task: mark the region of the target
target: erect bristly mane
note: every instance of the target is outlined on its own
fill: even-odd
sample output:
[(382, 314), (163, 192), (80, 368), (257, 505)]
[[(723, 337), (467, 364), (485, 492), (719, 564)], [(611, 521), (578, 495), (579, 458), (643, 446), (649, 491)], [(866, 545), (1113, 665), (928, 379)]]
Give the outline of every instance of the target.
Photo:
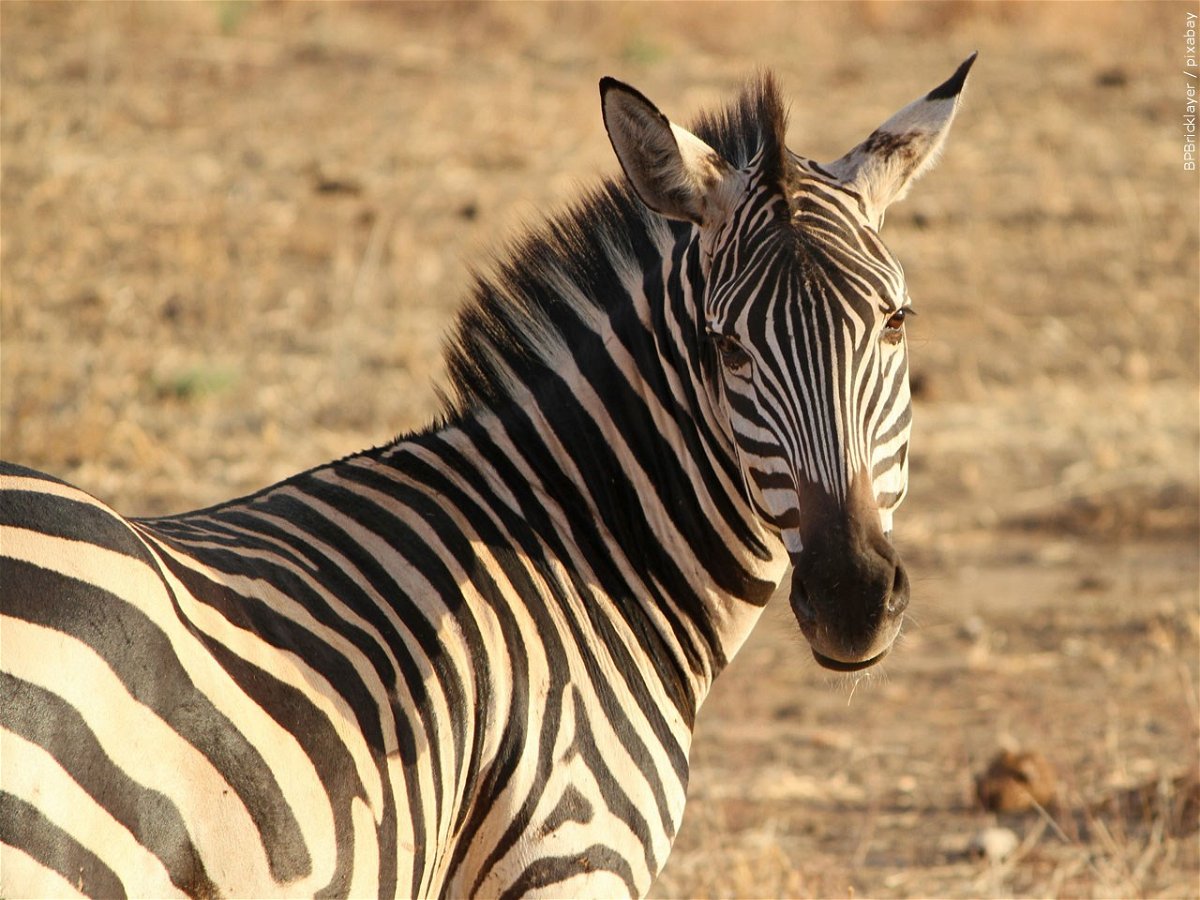
[[(490, 274), (477, 276), (472, 296), (459, 313), (446, 352), (450, 386), (441, 419), (450, 423), (478, 407), (499, 408), (511, 397), (514, 384), (537, 384), (542, 373), (554, 371), (562, 353), (580, 353), (595, 332), (588, 324), (623, 313), (621, 301), (641, 280), (641, 273), (659, 265), (667, 228), (679, 235), (693, 226), (669, 221), (644, 207), (625, 180), (609, 178), (571, 207), (521, 237)], [(786, 113), (773, 75), (765, 72), (750, 82), (733, 103), (718, 111), (702, 114), (690, 129), (738, 169), (756, 160), (768, 179), (781, 181), (785, 156)]]
[(786, 111), (773, 72), (763, 72), (744, 87), (737, 100), (720, 110), (713, 112), (703, 112), (690, 127), (691, 131), (715, 149), (729, 162), (738, 168), (746, 168), (761, 150), (763, 154), (761, 166), (768, 178), (781, 177), (786, 153), (786, 138), (787, 122)]

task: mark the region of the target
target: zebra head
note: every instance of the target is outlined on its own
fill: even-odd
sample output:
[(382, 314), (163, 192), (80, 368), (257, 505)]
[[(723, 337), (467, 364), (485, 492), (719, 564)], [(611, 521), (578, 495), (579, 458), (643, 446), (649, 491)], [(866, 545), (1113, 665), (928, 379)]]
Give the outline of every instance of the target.
[(871, 665), (887, 653), (899, 632), (909, 597), (909, 578), (890, 540), (893, 513), (906, 493), (911, 406), (904, 326), (912, 311), (901, 267), (878, 237), (886, 209), (935, 161), (957, 108), (973, 55), (943, 84), (894, 115), (851, 151), (831, 164), (820, 165), (787, 151), (785, 114), (772, 79), (766, 76), (744, 94), (737, 109), (700, 121), (693, 133), (670, 122), (639, 92), (609, 78), (600, 84), (606, 128), (625, 173), (643, 204), (662, 216), (694, 225), (684, 239), (701, 278), (691, 280), (699, 361), (699, 379), (740, 468), (747, 498), (761, 520), (780, 537), (793, 565), (791, 606), (819, 664), (847, 672)]

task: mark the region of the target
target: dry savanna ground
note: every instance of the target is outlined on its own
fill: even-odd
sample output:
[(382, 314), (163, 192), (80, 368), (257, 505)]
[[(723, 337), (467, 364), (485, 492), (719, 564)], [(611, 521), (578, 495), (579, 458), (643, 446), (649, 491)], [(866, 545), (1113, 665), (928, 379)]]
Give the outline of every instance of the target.
[[(0, 7), (2, 454), (74, 481), (132, 515), (210, 504), (425, 423), (437, 409), (441, 337), (476, 267), (522, 228), (616, 167), (600, 122), (596, 79), (610, 73), (638, 85), (678, 120), (728, 96), (759, 66), (776, 69), (791, 96), (791, 147), (818, 160), (836, 157), (897, 108), (942, 80), (971, 49), (981, 53), (944, 160), (889, 216), (885, 235), (905, 266), (920, 315), (910, 334), (917, 398), (911, 493), (896, 528), (915, 580), (914, 625), (879, 673), (854, 681), (832, 680), (814, 664), (783, 603), (776, 603), (705, 707), (695, 745), (689, 814), (656, 896), (1197, 896), (1198, 441), (1198, 179), (1183, 168), (1185, 4), (980, 5), (273, 4), (249, 2), (132, 5), (5, 3)], [(1039, 754), (1054, 770), (1055, 798), (1024, 812), (987, 812), (976, 799), (975, 779), (1000, 749)], [(971, 839), (991, 828), (1008, 829), (1017, 845), (1007, 856), (974, 853)]]

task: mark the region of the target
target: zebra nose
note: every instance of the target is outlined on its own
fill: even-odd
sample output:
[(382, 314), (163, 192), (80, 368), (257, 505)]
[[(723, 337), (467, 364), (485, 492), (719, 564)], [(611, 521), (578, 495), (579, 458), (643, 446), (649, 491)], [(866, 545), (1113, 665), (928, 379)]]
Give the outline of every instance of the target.
[(883, 531), (872, 498), (857, 497), (853, 491), (849, 503), (837, 504), (833, 498), (811, 491), (799, 552), (793, 555), (794, 569), (790, 601), (797, 620), (819, 663), (827, 668), (849, 671), (870, 665), (886, 654), (899, 631), (910, 596), (910, 579), (896, 549)]

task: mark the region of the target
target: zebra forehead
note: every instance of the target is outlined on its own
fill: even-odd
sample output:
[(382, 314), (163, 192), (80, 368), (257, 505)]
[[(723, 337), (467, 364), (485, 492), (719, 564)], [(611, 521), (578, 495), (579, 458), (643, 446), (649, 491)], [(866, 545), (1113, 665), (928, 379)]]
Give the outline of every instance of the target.
[(817, 214), (829, 219), (829, 225), (854, 225), (856, 230), (866, 229), (871, 230), (871, 221), (863, 205), (861, 197), (815, 163), (793, 155), (790, 160), (784, 189), (793, 219), (804, 215)]
[(834, 181), (814, 164), (812, 169), (792, 179), (787, 188), (790, 222), (801, 239), (801, 244), (813, 251), (808, 254), (810, 265), (830, 265), (822, 262), (831, 251), (838, 259), (831, 264), (838, 269), (874, 279), (882, 278), (890, 288), (903, 283), (903, 268), (879, 235), (859, 194)]

